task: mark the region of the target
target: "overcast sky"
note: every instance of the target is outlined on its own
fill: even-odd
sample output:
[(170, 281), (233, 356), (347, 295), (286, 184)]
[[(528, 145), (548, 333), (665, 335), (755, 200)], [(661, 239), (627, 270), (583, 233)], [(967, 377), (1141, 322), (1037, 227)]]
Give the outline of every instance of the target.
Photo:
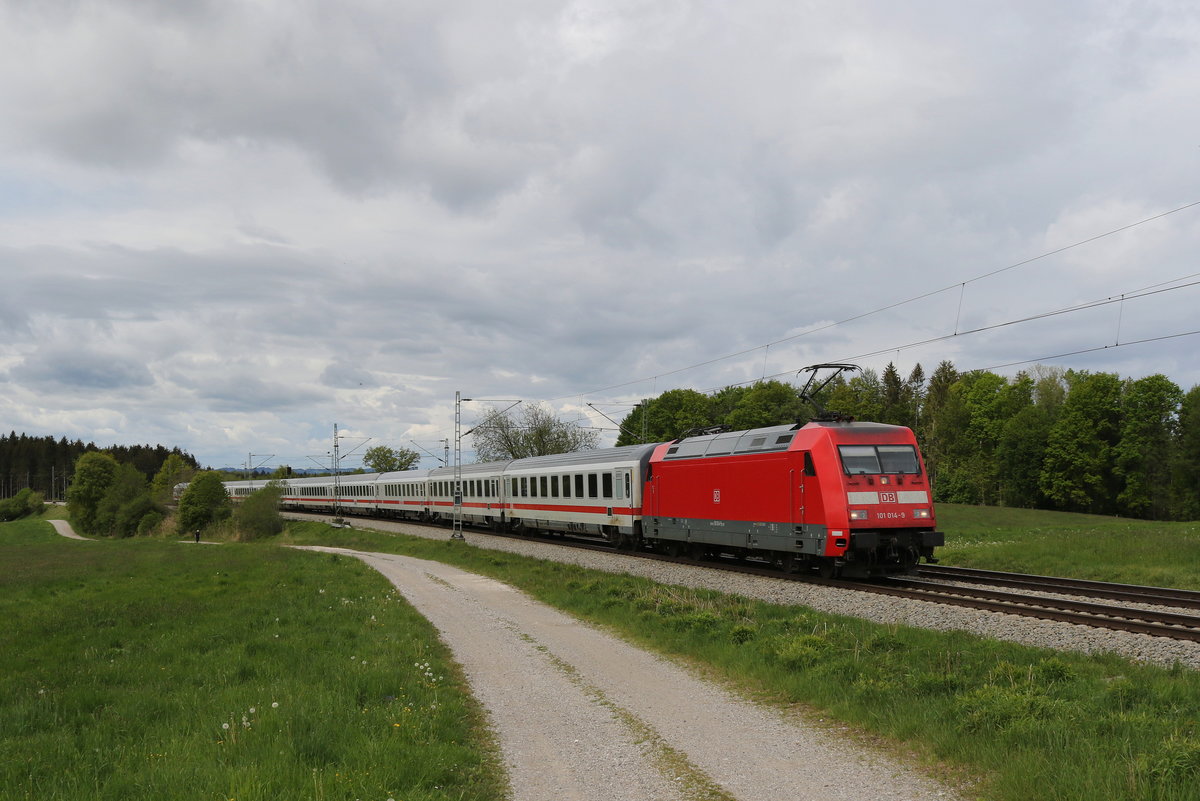
[[(0, 429), (96, 442), (179, 446), (210, 467), (261, 462), (313, 467), (330, 448), (334, 422), (356, 443), (440, 449), (452, 432), (455, 390), (470, 398), (545, 400), (566, 418), (611, 427), (588, 403), (619, 419), (634, 401), (677, 387), (710, 390), (831, 360), (930, 371), (943, 360), (1011, 375), (1034, 362), (1138, 377), (1161, 372), (1186, 389), (1200, 382), (1199, 335), (1128, 344), (1200, 330), (1200, 229), (1200, 170), (1200, 4), (1181, 2), (796, 2), (287, 0), (0, 0)], [(1124, 295), (1124, 302), (972, 334), (971, 330)], [(493, 404), (464, 404), (464, 428)]]

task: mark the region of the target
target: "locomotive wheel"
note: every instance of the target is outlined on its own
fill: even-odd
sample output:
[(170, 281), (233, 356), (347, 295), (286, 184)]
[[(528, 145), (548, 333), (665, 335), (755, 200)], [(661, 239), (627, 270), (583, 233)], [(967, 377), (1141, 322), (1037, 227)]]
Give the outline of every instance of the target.
[(780, 555), (777, 562), (782, 572), (786, 574), (789, 574), (793, 572), (795, 567), (795, 554), (788, 552)]
[(827, 557), (820, 560), (818, 567), (819, 575), (823, 578), (834, 578), (838, 571), (833, 559)]

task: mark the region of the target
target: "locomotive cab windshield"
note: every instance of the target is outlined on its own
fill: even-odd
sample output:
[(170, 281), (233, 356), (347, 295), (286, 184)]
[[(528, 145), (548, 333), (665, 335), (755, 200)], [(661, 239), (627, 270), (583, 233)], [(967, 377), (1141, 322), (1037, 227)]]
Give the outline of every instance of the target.
[(887, 474), (920, 475), (920, 466), (915, 447), (908, 445), (840, 445), (839, 450), (844, 470), (848, 475), (874, 475)]

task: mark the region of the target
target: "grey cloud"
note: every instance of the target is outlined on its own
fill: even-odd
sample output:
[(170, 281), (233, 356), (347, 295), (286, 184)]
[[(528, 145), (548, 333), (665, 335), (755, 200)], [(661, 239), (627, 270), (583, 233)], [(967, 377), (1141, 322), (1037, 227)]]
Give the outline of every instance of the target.
[(351, 362), (339, 359), (325, 368), (320, 377), (320, 383), (333, 388), (373, 388), (378, 386), (378, 381), (373, 373)]
[(154, 385), (154, 378), (145, 364), (123, 356), (107, 353), (83, 345), (74, 350), (47, 349), (28, 356), (10, 371), (11, 379), (52, 392), (63, 390), (81, 392), (100, 390), (135, 389)]
[(190, 380), (191, 389), (208, 410), (226, 413), (267, 413), (276, 414), (314, 404), (326, 403), (329, 399), (326, 394), (303, 388), (296, 385), (262, 380), (251, 376), (223, 374), (208, 378)]

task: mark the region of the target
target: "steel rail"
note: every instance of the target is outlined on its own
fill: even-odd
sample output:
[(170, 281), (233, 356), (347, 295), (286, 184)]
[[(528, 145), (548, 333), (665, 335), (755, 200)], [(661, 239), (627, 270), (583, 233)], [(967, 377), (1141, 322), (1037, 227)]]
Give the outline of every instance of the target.
[(1088, 580), (938, 565), (921, 565), (917, 571), (917, 575), (924, 578), (964, 581), (968, 583), (1010, 587), (1045, 592), (1194, 609), (1200, 609), (1200, 591)]

